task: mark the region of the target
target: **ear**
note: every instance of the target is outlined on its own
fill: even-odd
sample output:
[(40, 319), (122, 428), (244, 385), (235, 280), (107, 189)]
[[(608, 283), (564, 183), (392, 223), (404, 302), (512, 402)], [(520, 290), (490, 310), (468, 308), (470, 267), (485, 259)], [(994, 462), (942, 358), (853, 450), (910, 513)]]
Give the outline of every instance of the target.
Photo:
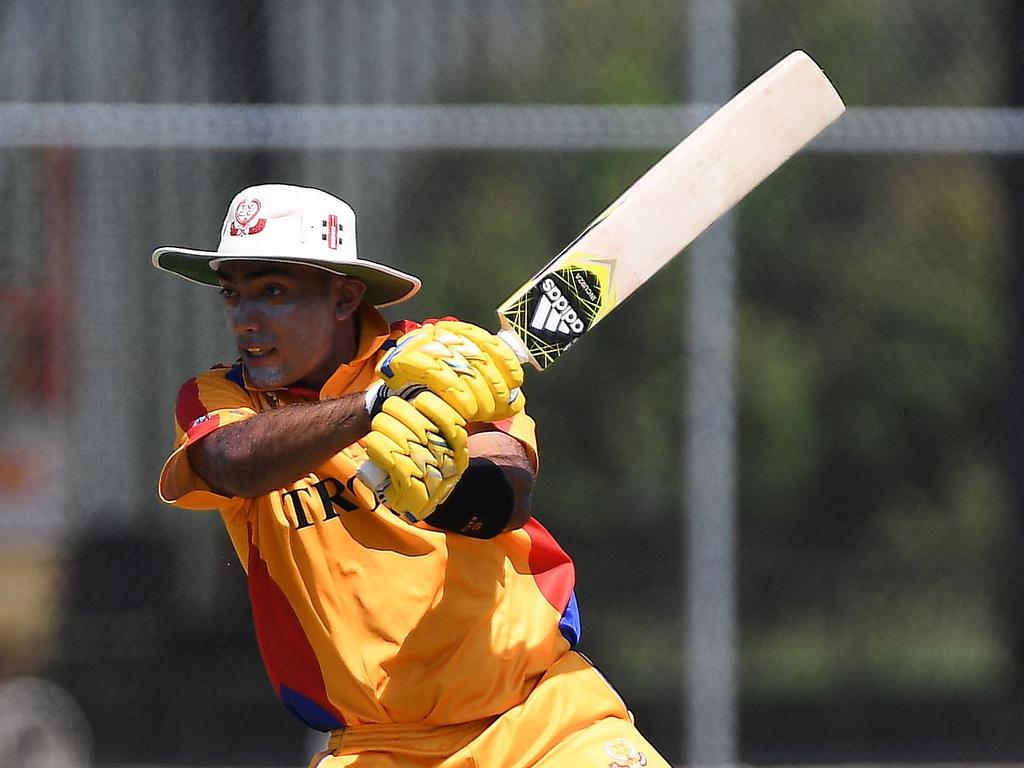
[(365, 284), (359, 279), (348, 277), (343, 277), (335, 281), (335, 314), (336, 320), (341, 321), (348, 319), (356, 310), (361, 302), (365, 293)]

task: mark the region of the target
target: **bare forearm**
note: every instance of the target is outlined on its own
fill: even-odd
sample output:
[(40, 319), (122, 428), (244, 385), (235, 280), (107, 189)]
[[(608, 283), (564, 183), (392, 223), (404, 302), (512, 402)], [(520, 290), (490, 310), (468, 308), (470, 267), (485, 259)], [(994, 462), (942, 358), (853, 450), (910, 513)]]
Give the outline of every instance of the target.
[(356, 393), (339, 398), (263, 411), (250, 418), (215, 431), (188, 449), (188, 458), (194, 470), (215, 489), (232, 496), (251, 498), (284, 486), (303, 476), (341, 450), (364, 436), (370, 429), (363, 393)]
[(534, 487), (535, 475), (532, 467), (519, 462), (511, 463), (505, 463), (502, 457), (489, 459), (500, 468), (512, 491), (512, 515), (503, 530), (507, 531), (520, 528), (527, 523), (531, 516), (532, 502), (532, 492)]

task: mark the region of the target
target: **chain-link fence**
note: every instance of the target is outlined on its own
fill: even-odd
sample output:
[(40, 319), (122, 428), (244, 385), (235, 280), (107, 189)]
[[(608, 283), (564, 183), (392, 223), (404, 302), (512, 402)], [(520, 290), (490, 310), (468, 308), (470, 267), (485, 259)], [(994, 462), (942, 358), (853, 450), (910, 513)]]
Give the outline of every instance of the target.
[[(156, 272), (147, 259), (157, 244), (212, 247), (231, 195), (252, 182), (279, 181), (325, 187), (358, 210), (361, 253), (422, 276), (425, 290), (389, 318), (453, 314), (492, 327), (492, 309), (718, 103), (794, 48), (806, 49), (833, 79), (851, 110), (807, 152), (792, 161), (552, 369), (526, 385), (543, 452), (535, 511), (576, 560), (586, 651), (620, 689), (648, 737), (673, 761), (888, 762), (1024, 760), (1024, 574), (1017, 563), (1024, 500), (1022, 382), (1024, 195), (1024, 9), (1011, 0), (677, 0), (554, 2), (527, 0), (6, 1), (0, 7), (0, 378), (5, 390), (0, 455), (0, 673), (0, 765), (27, 765), (32, 745), (57, 743), (92, 755), (95, 764), (301, 765), (319, 742), (284, 713), (266, 682), (253, 639), (243, 575), (216, 517), (161, 507), (154, 481), (172, 440), (172, 406), (180, 382), (233, 354), (214, 294)], [(718, 289), (728, 301), (714, 322), (734, 337), (710, 363), (691, 325), (691, 305)], [(695, 486), (722, 470), (724, 481), (701, 528), (689, 509)], [(717, 399), (696, 401), (689, 382), (703, 366), (722, 365)], [(723, 547), (707, 592), (688, 566), (706, 546)], [(702, 678), (701, 637), (726, 638), (713, 654), (719, 675)], [(692, 606), (702, 599), (719, 622), (702, 635)], [(63, 710), (24, 695), (43, 686)], [(718, 728), (703, 753), (694, 749), (708, 728)]]

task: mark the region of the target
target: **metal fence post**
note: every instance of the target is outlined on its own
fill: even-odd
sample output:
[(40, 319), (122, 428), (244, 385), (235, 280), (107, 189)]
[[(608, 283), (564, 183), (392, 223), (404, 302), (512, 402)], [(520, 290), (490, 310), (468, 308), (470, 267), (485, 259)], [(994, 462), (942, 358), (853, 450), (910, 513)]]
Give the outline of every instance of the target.
[[(711, 228), (689, 250), (690, 269), (687, 325), (688, 381), (684, 431), (685, 596), (686, 748), (687, 762), (693, 766), (732, 766), (737, 758), (735, 657), (736, 653), (735, 538), (735, 452), (734, 297), (736, 235), (733, 215), (728, 215)], [(734, 0), (694, 0), (690, 8), (689, 41), (689, 97), (694, 102), (723, 103), (733, 94), (736, 77), (736, 10)]]

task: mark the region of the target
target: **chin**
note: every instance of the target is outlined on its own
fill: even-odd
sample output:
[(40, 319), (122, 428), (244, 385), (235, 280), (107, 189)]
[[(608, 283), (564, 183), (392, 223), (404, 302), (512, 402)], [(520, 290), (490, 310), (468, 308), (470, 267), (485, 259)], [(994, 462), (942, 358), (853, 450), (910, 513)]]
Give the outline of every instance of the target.
[(250, 366), (246, 366), (246, 373), (248, 380), (253, 387), (266, 390), (279, 389), (289, 386), (292, 382), (286, 372), (278, 368), (263, 368)]

